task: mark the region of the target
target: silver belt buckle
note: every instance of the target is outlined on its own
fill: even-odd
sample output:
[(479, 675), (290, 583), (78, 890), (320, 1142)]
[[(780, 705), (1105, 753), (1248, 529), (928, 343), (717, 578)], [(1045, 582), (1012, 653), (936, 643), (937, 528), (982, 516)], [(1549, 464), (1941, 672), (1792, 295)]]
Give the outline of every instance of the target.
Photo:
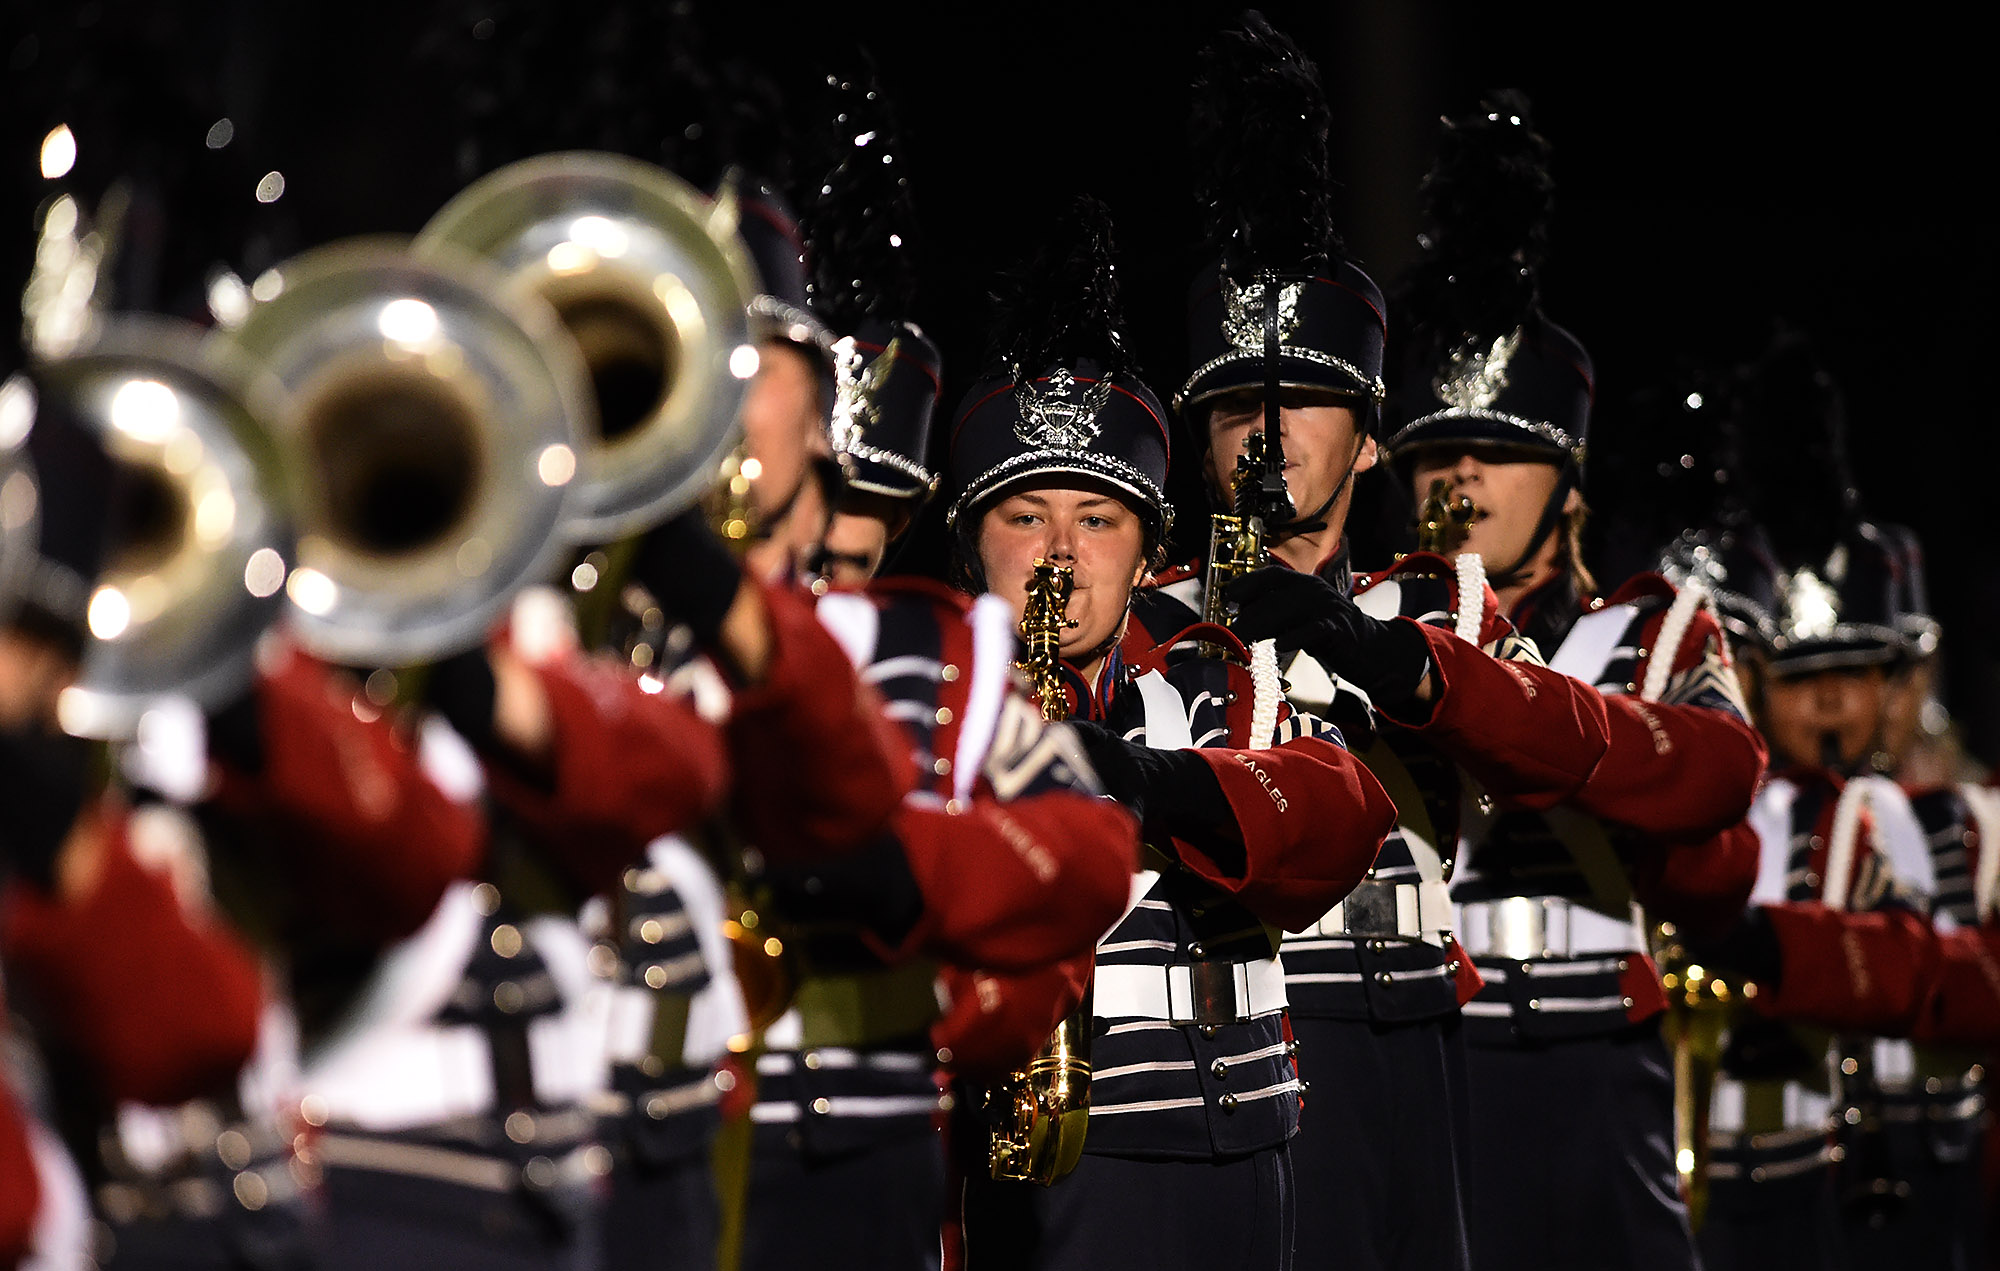
[(1515, 961), (1540, 959), (1558, 951), (1551, 948), (1548, 898), (1526, 897), (1508, 897), (1488, 904), (1491, 950), (1494, 955)]
[(1236, 965), (1226, 960), (1195, 962), (1189, 967), (1193, 1022), (1198, 1025), (1212, 1025), (1237, 1022), (1241, 1014), (1237, 991)]
[(1378, 880), (1364, 880), (1342, 901), (1342, 933), (1351, 936), (1395, 936), (1400, 932), (1396, 884)]

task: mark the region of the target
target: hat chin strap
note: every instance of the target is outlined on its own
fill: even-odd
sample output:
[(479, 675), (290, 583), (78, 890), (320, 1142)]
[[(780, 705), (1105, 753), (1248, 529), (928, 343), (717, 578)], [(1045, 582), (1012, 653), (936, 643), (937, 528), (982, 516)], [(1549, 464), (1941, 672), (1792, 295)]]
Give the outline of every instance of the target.
[(1528, 565), (1539, 553), (1562, 518), (1567, 496), (1576, 486), (1577, 475), (1573, 461), (1566, 461), (1561, 470), (1559, 478), (1546, 503), (1529, 542), (1521, 554), (1504, 570), (1489, 570), (1489, 582), (1496, 590), (1517, 585), (1526, 580)]

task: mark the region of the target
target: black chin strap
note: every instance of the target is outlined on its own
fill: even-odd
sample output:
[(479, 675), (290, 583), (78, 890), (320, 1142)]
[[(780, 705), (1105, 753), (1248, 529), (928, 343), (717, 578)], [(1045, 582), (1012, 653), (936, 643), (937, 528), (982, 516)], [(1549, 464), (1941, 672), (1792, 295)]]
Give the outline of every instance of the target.
[(1573, 460), (1565, 462), (1555, 487), (1546, 503), (1531, 539), (1521, 554), (1505, 570), (1488, 570), (1489, 583), (1495, 590), (1525, 582), (1527, 566), (1536, 556), (1562, 519), (1568, 494), (1576, 487), (1576, 467)]

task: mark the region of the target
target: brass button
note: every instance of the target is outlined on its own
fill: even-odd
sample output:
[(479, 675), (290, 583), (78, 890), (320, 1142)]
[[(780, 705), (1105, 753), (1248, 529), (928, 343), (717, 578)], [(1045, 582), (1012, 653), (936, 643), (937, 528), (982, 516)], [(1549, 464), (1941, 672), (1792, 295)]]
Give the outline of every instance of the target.
[(954, 717), (952, 711), (947, 707), (939, 707), (935, 712), (936, 723), (941, 726), (950, 724)]
[(1368, 947), (1370, 951), (1376, 954), (1382, 954), (1386, 952), (1387, 945), (1386, 941), (1379, 939), (1374, 939), (1369, 942)]
[(1198, 960), (1206, 957), (1207, 952), (1204, 945), (1199, 942), (1192, 942), (1188, 947), (1188, 953), (1190, 957)]
[(941, 668), (941, 679), (945, 682), (955, 682), (960, 676), (961, 672), (959, 667), (954, 664), (946, 663)]
[(1219, 1026), (1212, 1024), (1199, 1025), (1199, 1031), (1204, 1039), (1213, 1039), (1219, 1034)]
[(555, 1165), (547, 1156), (536, 1156), (528, 1161), (523, 1168), (523, 1177), (527, 1184), (535, 1190), (546, 1190), (554, 1186), (557, 1180), (557, 1173)]
[(526, 1144), (535, 1137), (537, 1127), (534, 1117), (526, 1111), (518, 1110), (509, 1114), (504, 1123), (504, 1129), (508, 1138), (518, 1144)]
[(1617, 961), (1616, 966), (1617, 971), (1622, 974), (1629, 970), (1629, 960), (1622, 958)]
[(813, 1099), (810, 1110), (817, 1115), (829, 1115), (831, 1110), (830, 1100), (823, 1096)]
[(1227, 1062), (1223, 1059), (1217, 1058), (1211, 1066), (1211, 1072), (1216, 1079), (1226, 1079), (1229, 1069)]
[(1381, 986), (1387, 987), (1393, 984), (1393, 977), (1390, 972), (1385, 971), (1377, 972), (1376, 979)]
[(1225, 1093), (1218, 1098), (1219, 1105), (1225, 1113), (1233, 1113), (1237, 1106), (1238, 1100), (1233, 1094)]
[(815, 1051), (808, 1051), (802, 1058), (802, 1063), (808, 1070), (818, 1070), (822, 1065), (822, 1057)]
[(520, 985), (512, 981), (505, 981), (496, 986), (493, 992), (493, 1003), (502, 1013), (511, 1014), (519, 1011), (525, 1004), (526, 994)]
[(1452, 959), (1447, 964), (1446, 968), (1449, 974), (1456, 975), (1461, 971), (1461, 962), (1457, 959)]
[(647, 918), (640, 923), (638, 933), (640, 940), (648, 944), (656, 944), (662, 941), (665, 935), (665, 929), (662, 923), (656, 918)]
[(665, 966), (660, 964), (653, 964), (646, 967), (643, 974), (644, 980), (648, 987), (657, 990), (664, 989), (669, 981), (669, 977)]
[(661, 1077), (664, 1073), (665, 1063), (662, 1057), (649, 1054), (642, 1058), (639, 1066), (645, 1075), (655, 1078)]
[(938, 757), (932, 765), (935, 775), (942, 776), (950, 775), (952, 771), (952, 762), (949, 758)]
[(656, 1120), (664, 1120), (670, 1110), (669, 1103), (666, 1097), (660, 1094), (655, 1094), (648, 1097), (645, 1104), (645, 1111), (649, 1118)]
[(1623, 1008), (1628, 1010), (1632, 1008), (1634, 1004), (1634, 999), (1628, 996), (1620, 998)]
[(941, 1065), (950, 1066), (954, 1060), (954, 1052), (948, 1047), (939, 1047), (936, 1051), (936, 1061)]
[(726, 1093), (734, 1091), (737, 1085), (737, 1079), (735, 1073), (726, 1067), (716, 1071), (713, 1075), (713, 1082), (719, 1092)]
[(504, 958), (512, 958), (519, 955), (523, 947), (523, 939), (518, 929), (510, 924), (502, 924), (495, 927), (490, 938), (491, 945), (495, 953)]
[(1540, 999), (1530, 999), (1527, 1004), (1530, 1011), (1539, 1011), (1541, 1007)]

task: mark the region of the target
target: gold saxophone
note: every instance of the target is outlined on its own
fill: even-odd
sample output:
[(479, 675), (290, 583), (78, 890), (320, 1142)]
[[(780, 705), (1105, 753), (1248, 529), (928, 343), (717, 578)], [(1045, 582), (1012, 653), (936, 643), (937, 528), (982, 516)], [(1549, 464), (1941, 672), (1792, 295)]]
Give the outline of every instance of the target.
[[(1092, 1006), (1090, 993), (1061, 1022), (1024, 1069), (1010, 1073), (987, 1092), (986, 1104), (993, 1129), (989, 1147), (989, 1172), (994, 1179), (1050, 1185), (1071, 1171), (1079, 1161), (1088, 1124)], [(1074, 571), (1037, 559), (1020, 630), (1028, 654), (1020, 665), (1038, 691), (1045, 720), (1060, 721), (1069, 715), (1059, 669), (1061, 632), (1074, 624), (1065, 617)]]
[(1227, 628), (1229, 619), (1222, 591), (1227, 583), (1269, 563), (1269, 555), (1264, 543), (1266, 526), (1255, 505), (1255, 493), (1270, 462), (1267, 433), (1255, 430), (1246, 438), (1244, 451), (1238, 458), (1231, 484), (1233, 492), (1230, 510), (1213, 513), (1211, 520), (1211, 541), (1205, 590), (1204, 621)]
[(1709, 1180), (1709, 1112), (1726, 1036), (1737, 1001), (1744, 995), (1705, 966), (1693, 960), (1673, 923), (1661, 922), (1654, 928), (1654, 941), (1668, 1006), (1662, 1030), (1674, 1062), (1674, 1141), (1676, 1170), (1693, 1229), (1699, 1232), (1705, 1219)]
[(1438, 478), (1433, 481), (1420, 510), (1418, 520), (1417, 551), (1450, 556), (1461, 546), (1479, 515), (1478, 509), (1468, 497), (1454, 497), (1453, 482), (1448, 478)]

